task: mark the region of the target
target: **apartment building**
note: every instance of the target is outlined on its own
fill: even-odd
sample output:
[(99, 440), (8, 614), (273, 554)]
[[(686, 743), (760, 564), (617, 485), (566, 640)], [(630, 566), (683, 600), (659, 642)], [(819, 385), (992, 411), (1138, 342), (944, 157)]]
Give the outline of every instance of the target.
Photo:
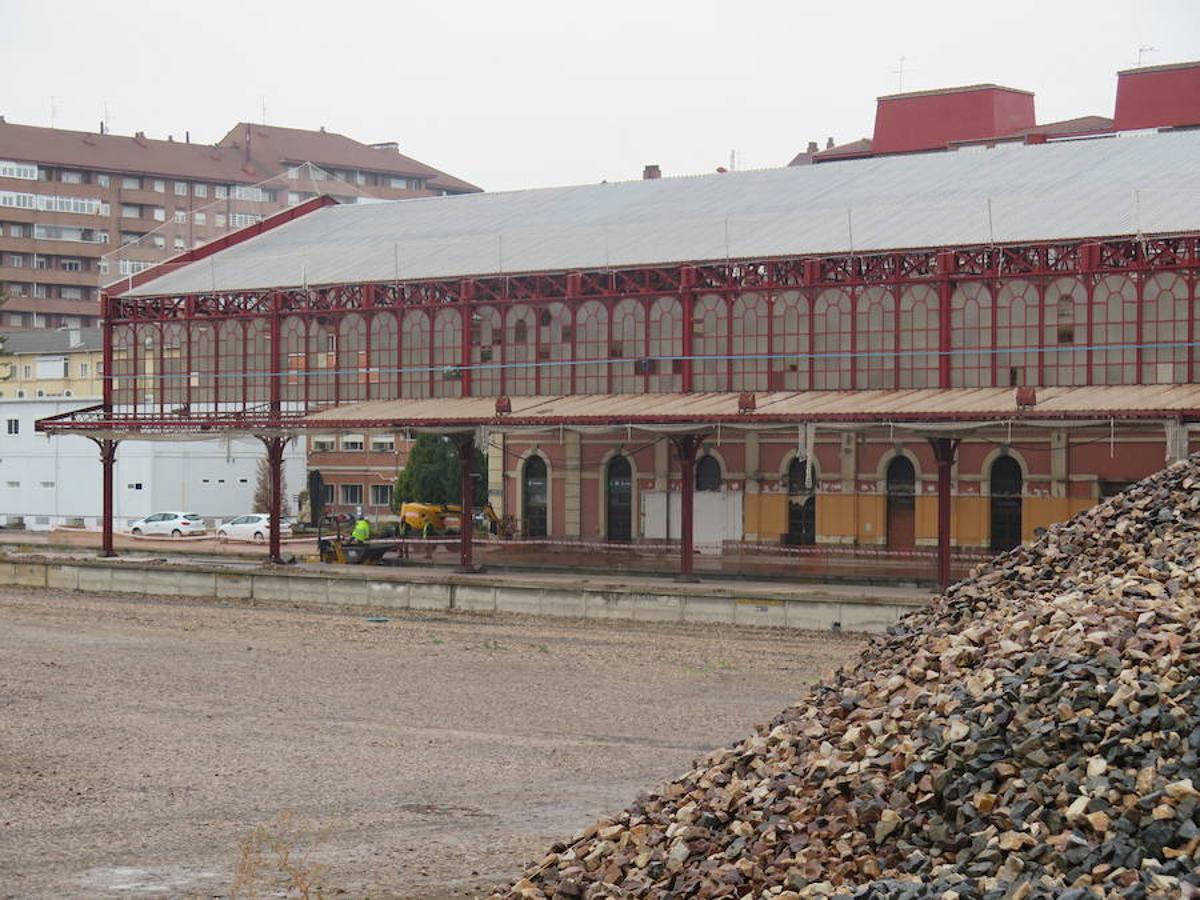
[(347, 203), (362, 198), (399, 199), (478, 191), (476, 186), (401, 154), (396, 143), (364, 144), (337, 133), (239, 123), (215, 144), (194, 143), (186, 133), (183, 140), (148, 138), (142, 131), (132, 136), (62, 130), (9, 123), (0, 116), (0, 329), (95, 326), (99, 318), (98, 288), (319, 194), (332, 194)]
[(4, 355), (0, 357), (0, 399), (99, 398), (102, 394), (103, 359), (101, 331), (95, 327), (73, 327), (52, 330), (42, 329), (12, 332), (4, 337)]
[(388, 434), (315, 434), (308, 440), (308, 469), (321, 472), (325, 490), (324, 508), (327, 513), (352, 513), (361, 508), (373, 519), (390, 516), (395, 481), (407, 463), (411, 442)]

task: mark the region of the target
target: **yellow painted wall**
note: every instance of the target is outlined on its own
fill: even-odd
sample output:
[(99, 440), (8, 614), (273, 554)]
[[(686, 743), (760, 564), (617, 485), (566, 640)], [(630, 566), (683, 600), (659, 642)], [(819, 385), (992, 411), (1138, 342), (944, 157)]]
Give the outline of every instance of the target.
[(816, 532), (818, 542), (825, 541), (843, 542), (854, 539), (855, 505), (857, 498), (853, 495), (819, 495), (816, 500)]
[[(0, 361), (0, 398), (18, 398), (18, 391), (23, 391), (26, 399), (35, 399), (39, 390), (43, 391), (45, 396), (62, 396), (68, 389), (75, 398), (99, 398), (102, 394), (102, 350), (74, 350), (66, 353), (28, 354), (13, 355)], [(43, 379), (36, 378), (38, 356), (63, 356), (68, 360), (69, 376)], [(88, 376), (80, 377), (81, 364), (86, 364)], [(23, 375), (27, 366), (30, 373), (29, 378)]]
[(928, 541), (936, 541), (937, 535), (937, 498), (933, 495), (922, 495), (915, 498), (916, 512), (915, 534), (917, 542)]
[[(853, 523), (849, 523), (848, 536), (861, 543), (870, 544), (881, 544), (886, 542), (886, 497), (873, 494), (857, 494), (854, 501), (857, 508), (857, 535)], [(822, 498), (818, 498), (817, 503), (819, 511)]]
[(1097, 501), (1091, 498), (1069, 497), (1029, 497), (1024, 499), (1022, 522), (1022, 537), (1024, 541), (1032, 541), (1035, 537), (1034, 530), (1039, 527), (1044, 528), (1065, 521), (1078, 513), (1094, 505)]
[(965, 546), (973, 546), (986, 545), (990, 538), (990, 502), (988, 498), (975, 495), (953, 497), (952, 506), (952, 543)]
[[(878, 545), (886, 543), (886, 497), (875, 494), (830, 494), (818, 496), (816, 504), (816, 529), (818, 542)], [(987, 547), (990, 537), (990, 500), (987, 496), (963, 495), (952, 498), (952, 543), (959, 546)], [(744, 531), (758, 535), (760, 540), (775, 541), (787, 531), (787, 496), (780, 494), (747, 494), (744, 499)], [(1035, 538), (1034, 530), (1064, 521), (1095, 503), (1091, 498), (1027, 497), (1023, 500), (1022, 539), (1029, 542)], [(926, 543), (935, 542), (937, 537), (937, 498), (933, 494), (915, 497), (916, 538)]]
[(747, 493), (743, 498), (744, 532), (757, 534), (760, 540), (771, 541), (776, 540), (787, 532), (788, 512), (788, 499), (786, 495), (776, 494)]

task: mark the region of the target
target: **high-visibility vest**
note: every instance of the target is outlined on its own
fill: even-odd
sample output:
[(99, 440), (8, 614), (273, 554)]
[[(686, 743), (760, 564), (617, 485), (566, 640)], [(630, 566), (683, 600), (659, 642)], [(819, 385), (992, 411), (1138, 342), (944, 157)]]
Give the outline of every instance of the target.
[(370, 540), (370, 525), (366, 519), (362, 518), (357, 521), (352, 532), (352, 537), (358, 541), (364, 542)]

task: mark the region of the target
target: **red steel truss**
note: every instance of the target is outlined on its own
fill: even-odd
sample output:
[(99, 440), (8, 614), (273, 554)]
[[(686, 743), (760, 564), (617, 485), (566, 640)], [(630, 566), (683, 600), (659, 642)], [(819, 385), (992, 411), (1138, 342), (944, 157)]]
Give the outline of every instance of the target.
[(1200, 238), (1180, 237), (673, 266), (629, 270), (498, 276), (459, 280), (357, 284), (182, 296), (104, 298), (105, 408), (122, 421), (218, 427), (363, 400), (413, 397), (818, 389), (991, 387), (1196, 382), (1196, 325)]
[[(173, 296), (131, 296), (113, 292), (103, 297), (104, 402), (100, 407), (38, 423), (41, 430), (99, 435), (253, 433), (272, 441), (315, 410), (372, 399), (610, 393), (1008, 387), (1197, 382), (1200, 234), (1032, 244), (685, 264), (632, 269), (492, 275), (463, 279), (342, 284)], [(186, 264), (329, 202), (319, 199), (189, 255)], [(129, 287), (153, 283), (154, 268), (129, 281)]]

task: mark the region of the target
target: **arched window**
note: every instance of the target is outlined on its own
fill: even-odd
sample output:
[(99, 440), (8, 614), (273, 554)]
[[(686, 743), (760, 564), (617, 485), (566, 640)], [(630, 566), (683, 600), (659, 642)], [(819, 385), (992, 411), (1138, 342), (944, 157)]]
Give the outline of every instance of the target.
[(722, 475), (720, 463), (716, 458), (709, 455), (698, 458), (695, 469), (695, 488), (699, 491), (720, 491), (722, 486)]
[(898, 455), (889, 463), (887, 471), (887, 492), (889, 496), (898, 495), (913, 495), (915, 491), (915, 471), (912, 463), (906, 456)]
[(807, 477), (808, 462), (805, 458), (796, 455), (789, 464), (786, 481), (788, 514), (788, 529), (783, 539), (786, 545), (810, 545), (816, 543), (816, 496)]
[(606, 473), (606, 502), (607, 522), (606, 535), (609, 540), (618, 541), (629, 541), (632, 537), (632, 470), (628, 457), (618, 454), (609, 461)]
[(806, 473), (807, 465), (804, 458), (798, 456), (793, 458), (789, 466), (787, 476), (787, 491), (789, 495), (802, 494), (808, 492)]
[(534, 454), (525, 461), (523, 472), (522, 522), (524, 536), (529, 537), (546, 537), (548, 532), (548, 489), (547, 468), (544, 460), (540, 455)]
[(1011, 456), (1003, 455), (996, 459), (992, 465), (990, 475), (990, 548), (995, 551), (1004, 551), (1021, 544), (1023, 475), (1019, 464)]
[(887, 499), (886, 506), (886, 538), (888, 550), (912, 550), (915, 546), (915, 470), (911, 461), (903, 455), (897, 455), (888, 465), (886, 476)]
[(789, 500), (788, 518), (788, 531), (785, 537), (785, 543), (792, 545), (812, 545), (816, 543), (816, 517), (815, 512), (816, 496), (809, 496), (805, 498), (795, 498)]

